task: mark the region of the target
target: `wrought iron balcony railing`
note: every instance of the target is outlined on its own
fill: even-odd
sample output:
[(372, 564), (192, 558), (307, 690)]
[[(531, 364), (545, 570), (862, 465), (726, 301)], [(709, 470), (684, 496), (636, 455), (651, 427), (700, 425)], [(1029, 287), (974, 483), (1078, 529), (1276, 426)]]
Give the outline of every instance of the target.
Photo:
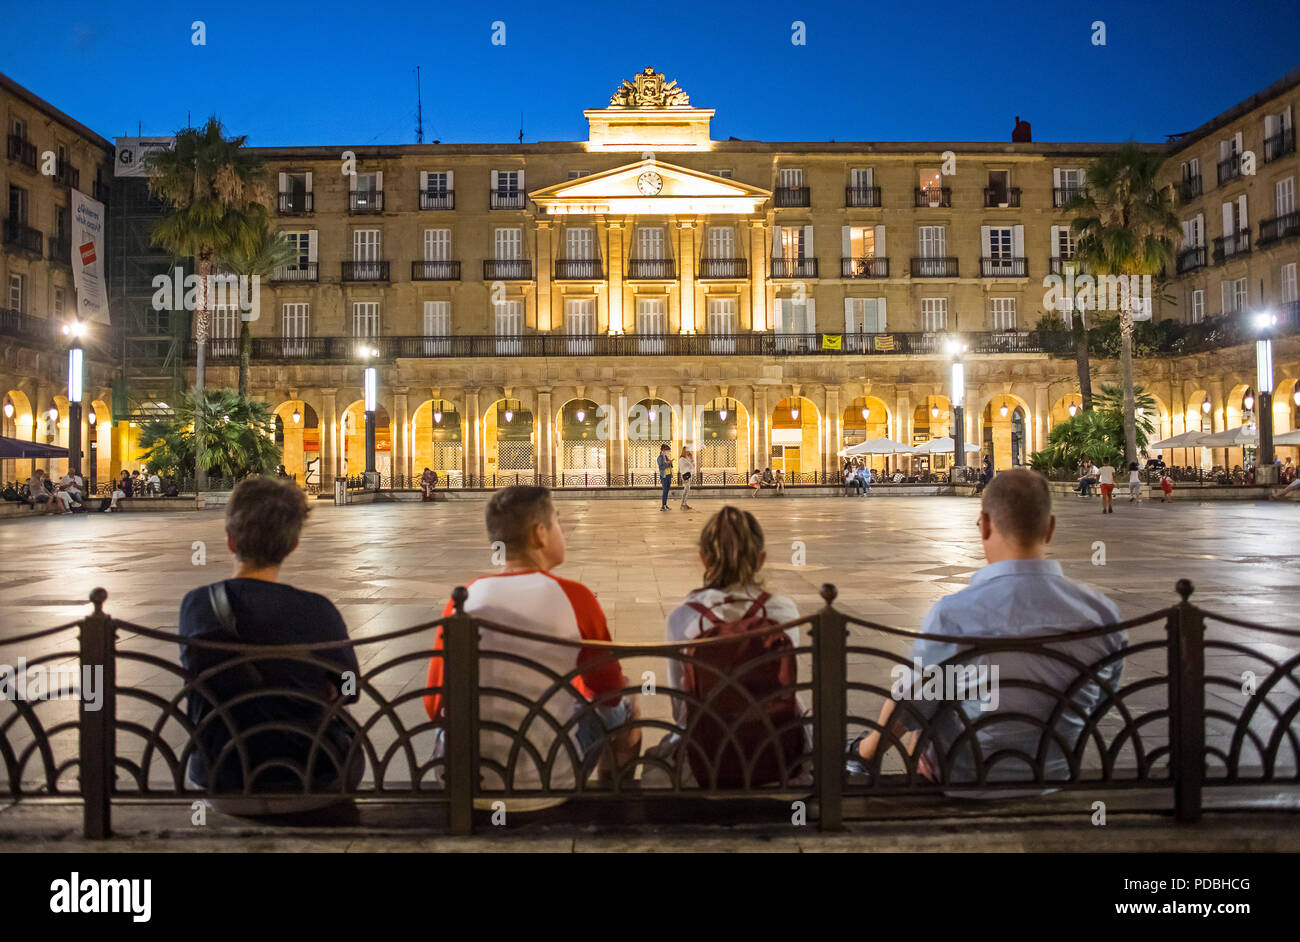
[(1231, 258), (1250, 253), (1251, 247), (1249, 229), (1214, 239), (1214, 255), (1216, 263), (1221, 263)]
[(1200, 174), (1196, 174), (1185, 177), (1180, 181), (1178, 192), (1183, 202), (1189, 202), (1202, 194), (1202, 178)]
[(984, 204), (985, 208), (1002, 207), (1021, 207), (1021, 189), (1017, 187), (1000, 188), (996, 187), (985, 187), (984, 192)]
[(1274, 135), (1264, 139), (1264, 162), (1271, 162), (1296, 151), (1296, 139), (1294, 127), (1282, 129)]
[(785, 258), (771, 258), (770, 278), (778, 279), (818, 278), (818, 260), (814, 258), (789, 259)]
[(52, 235), (47, 238), (48, 257), (53, 261), (66, 265), (71, 265), (71, 239), (66, 236), (60, 237)]
[(389, 262), (385, 260), (354, 261), (342, 262), (342, 280), (346, 282), (380, 282), (389, 280)]
[(915, 207), (951, 208), (951, 187), (930, 187), (918, 187), (914, 189)]
[(419, 192), (421, 210), (455, 210), (455, 194), (453, 190), (439, 191), (426, 191)]
[(459, 281), (461, 277), (461, 262), (457, 260), (418, 260), (412, 262), (411, 277), (412, 281)]
[(1176, 259), (1176, 270), (1179, 274), (1194, 270), (1207, 265), (1207, 251), (1205, 246), (1194, 246), (1181, 250)]
[(913, 277), (927, 278), (958, 277), (958, 259), (954, 257), (927, 257), (911, 257), (910, 271)]
[(314, 194), (310, 192), (279, 192), (278, 197), (278, 212), (283, 215), (309, 214), (314, 212)]
[(20, 135), (8, 134), (7, 157), (32, 170), (36, 170), (37, 162), (37, 153), (35, 145)]
[(810, 188), (806, 186), (779, 186), (773, 190), (774, 206), (778, 208), (810, 207)]
[(1071, 266), (1077, 275), (1082, 269), (1078, 261), (1072, 258), (1054, 256), (1049, 258), (1049, 273), (1057, 275), (1065, 275)]
[(317, 262), (307, 262), (294, 266), (284, 267), (276, 269), (271, 280), (277, 282), (317, 282), (319, 266)]
[(743, 258), (701, 258), (699, 262), (698, 277), (705, 280), (731, 280), (746, 279), (748, 270), (747, 260)]
[(369, 190), (367, 191), (353, 191), (349, 193), (349, 213), (358, 214), (372, 214), (384, 212), (384, 192), (377, 190)]
[(628, 280), (673, 280), (677, 278), (675, 259), (630, 259), (628, 263), (627, 276)]
[(598, 280), (603, 279), (603, 265), (601, 259), (556, 259), (554, 277), (558, 280)]
[(841, 257), (841, 278), (869, 279), (889, 278), (889, 261), (887, 257)]
[(985, 278), (996, 277), (1013, 277), (1018, 278), (1027, 276), (1027, 259), (1022, 257), (1001, 257), (997, 258), (980, 258), (980, 275)]
[(846, 207), (855, 207), (877, 208), (881, 206), (881, 188), (877, 186), (848, 186), (845, 191)]
[(1217, 174), (1218, 184), (1221, 185), (1241, 176), (1241, 154), (1234, 154), (1222, 161), (1218, 162), (1217, 167)]
[(492, 190), (490, 194), (489, 209), (498, 210), (521, 210), (525, 208), (526, 196), (523, 192), (515, 191), (504, 191)]
[(43, 241), (43, 236), (40, 231), (21, 222), (7, 218), (3, 225), (3, 242), (7, 245), (14, 246), (22, 250), (38, 255), (42, 255)]
[(64, 186), (74, 189), (78, 189), (80, 181), (79, 169), (64, 161), (59, 161), (56, 165), (54, 180)]
[(1260, 221), (1259, 242), (1262, 244), (1293, 236), (1300, 235), (1300, 211), (1295, 211)]
[(483, 262), (484, 270), (484, 280), (508, 280), (523, 281), (532, 279), (532, 270), (531, 259), (510, 259), (506, 260), (488, 259)]
[(1086, 197), (1089, 192), (1087, 186), (1070, 186), (1068, 187), (1054, 187), (1052, 192), (1053, 194), (1053, 206), (1056, 208), (1064, 207), (1077, 198)]

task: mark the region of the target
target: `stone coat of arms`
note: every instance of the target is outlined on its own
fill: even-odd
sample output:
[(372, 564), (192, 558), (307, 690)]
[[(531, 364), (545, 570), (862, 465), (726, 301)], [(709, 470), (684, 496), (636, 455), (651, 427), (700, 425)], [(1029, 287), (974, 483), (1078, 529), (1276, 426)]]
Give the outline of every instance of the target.
[(664, 74), (655, 72), (653, 67), (647, 66), (642, 72), (637, 74), (632, 81), (624, 80), (621, 85), (611, 97), (610, 107), (639, 108), (659, 108), (681, 106), (689, 106), (689, 97), (678, 85), (676, 81), (667, 81)]

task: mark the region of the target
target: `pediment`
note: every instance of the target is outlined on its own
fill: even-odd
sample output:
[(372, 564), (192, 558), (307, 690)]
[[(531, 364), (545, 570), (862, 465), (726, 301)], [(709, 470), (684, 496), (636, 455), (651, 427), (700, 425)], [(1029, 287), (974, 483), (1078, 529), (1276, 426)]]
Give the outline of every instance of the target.
[[(530, 199), (548, 215), (622, 213), (647, 215), (689, 213), (711, 213), (746, 214), (758, 212), (771, 196), (771, 191), (715, 175), (645, 157), (640, 161), (536, 190), (529, 194)], [(641, 185), (643, 174), (655, 174), (648, 182), (652, 191), (658, 182), (658, 192), (644, 192)]]

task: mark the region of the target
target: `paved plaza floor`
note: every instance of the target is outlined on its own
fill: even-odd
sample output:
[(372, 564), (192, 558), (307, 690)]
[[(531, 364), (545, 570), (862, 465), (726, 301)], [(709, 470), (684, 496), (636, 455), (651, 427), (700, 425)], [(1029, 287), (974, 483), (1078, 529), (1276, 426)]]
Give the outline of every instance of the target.
[[(1126, 618), (1171, 604), (1178, 578), (1192, 579), (1198, 604), (1236, 616), (1294, 628), (1300, 614), (1300, 503), (1237, 502), (1118, 504), (1115, 514), (1102, 516), (1097, 501), (1057, 499), (1058, 527), (1051, 553), (1072, 577), (1089, 581), (1112, 595)], [(975, 523), (979, 502), (969, 498), (814, 498), (744, 496), (734, 501), (757, 515), (768, 537), (768, 588), (791, 597), (805, 613), (821, 605), (818, 588), (827, 581), (839, 587), (839, 606), (864, 618), (915, 630), (934, 601), (963, 587), (983, 561)], [(0, 522), (0, 638), (71, 620), (85, 613), (91, 588), (105, 587), (111, 614), (147, 626), (174, 630), (183, 593), (231, 573), (220, 511), (188, 512), (34, 518)], [(493, 570), (480, 501), (378, 504), (339, 508), (317, 501), (299, 547), (283, 569), (285, 581), (325, 594), (339, 606), (351, 633), (369, 635), (438, 616), (453, 587)], [(691, 512), (659, 513), (656, 495), (639, 500), (563, 500), (558, 503), (570, 550), (560, 574), (584, 582), (597, 593), (617, 641), (660, 641), (665, 617), (701, 579), (695, 543), (702, 523), (724, 502), (699, 499)]]

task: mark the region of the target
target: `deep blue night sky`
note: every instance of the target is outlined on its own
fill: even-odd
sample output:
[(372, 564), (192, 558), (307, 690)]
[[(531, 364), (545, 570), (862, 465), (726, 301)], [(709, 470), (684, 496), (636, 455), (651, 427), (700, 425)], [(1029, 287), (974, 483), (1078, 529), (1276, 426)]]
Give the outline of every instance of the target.
[[(324, 2), (288, 5), (242, 0), (35, 3), (0, 0), (0, 27), (23, 21), (20, 36), (38, 42), (4, 42), (0, 70), (103, 135), (164, 135), (213, 113), (255, 145), (410, 143), (415, 141), (415, 65), (422, 67), (426, 142), (514, 142), (522, 119), (526, 141), (586, 139), (583, 108), (604, 107), (619, 81), (649, 64), (677, 79), (696, 105), (715, 108), (714, 136), (786, 141), (849, 140), (1007, 140), (1017, 113), (1032, 122), (1035, 141), (1162, 140), (1166, 134), (1189, 130), (1300, 65), (1300, 11), (1295, 0), (1157, 0), (1150, 2), (1023, 0), (990, 3), (840, 4), (761, 0), (710, 6), (692, 3), (478, 3)], [(793, 20), (807, 23), (807, 46), (791, 45)], [(493, 20), (506, 22), (506, 46), (490, 44)], [(191, 44), (192, 21), (206, 23), (207, 46)], [(1091, 44), (1091, 23), (1106, 23), (1107, 46)]]

